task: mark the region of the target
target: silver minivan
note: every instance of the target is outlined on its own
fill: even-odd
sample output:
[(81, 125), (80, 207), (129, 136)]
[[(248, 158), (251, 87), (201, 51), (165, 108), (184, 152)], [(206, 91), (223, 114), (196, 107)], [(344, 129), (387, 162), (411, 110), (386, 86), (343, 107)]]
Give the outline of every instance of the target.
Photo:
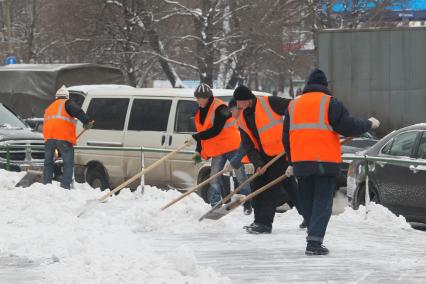
[[(173, 150), (181, 146), (195, 131), (194, 116), (198, 106), (194, 98), (192, 89), (141, 88), (127, 89), (93, 89), (87, 92), (82, 108), (95, 123), (93, 128), (82, 135), (78, 141), (78, 146), (108, 147), (112, 150), (75, 150), (75, 173), (77, 182), (87, 181), (93, 188), (114, 188), (140, 171), (142, 167), (142, 156), (140, 152), (119, 150), (123, 147), (146, 147), (165, 150)], [(183, 189), (200, 182), (209, 176), (210, 165), (207, 161), (195, 166), (191, 158), (196, 146), (192, 146), (177, 154), (145, 175), (145, 183), (163, 188), (169, 187)], [(144, 167), (148, 166), (166, 154), (158, 151), (149, 151), (143, 153)], [(227, 103), (232, 98), (233, 90), (213, 89), (214, 95)], [(201, 190), (201, 195), (206, 201), (209, 193)], [(137, 187), (140, 180), (129, 186), (133, 189)], [(270, 96), (266, 93), (256, 92), (257, 95)], [(79, 124), (77, 133), (82, 130)]]

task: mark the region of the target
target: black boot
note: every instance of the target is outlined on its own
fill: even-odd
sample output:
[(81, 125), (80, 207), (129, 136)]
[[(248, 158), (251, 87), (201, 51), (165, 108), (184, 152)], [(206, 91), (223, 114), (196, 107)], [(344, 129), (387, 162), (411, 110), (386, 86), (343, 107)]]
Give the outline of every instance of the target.
[(305, 254), (310, 256), (313, 255), (327, 255), (329, 254), (329, 250), (320, 242), (314, 241), (308, 241), (306, 249)]
[(250, 215), (252, 212), (252, 208), (251, 201), (248, 201), (244, 203), (243, 206), (244, 214), (246, 215)]
[(251, 234), (270, 234), (272, 230), (272, 227), (267, 225), (261, 224), (255, 224), (252, 226), (247, 228), (246, 231)]
[(256, 226), (256, 224), (257, 223), (253, 222), (249, 225), (242, 226), (244, 227), (242, 228), (246, 230), (251, 227)]

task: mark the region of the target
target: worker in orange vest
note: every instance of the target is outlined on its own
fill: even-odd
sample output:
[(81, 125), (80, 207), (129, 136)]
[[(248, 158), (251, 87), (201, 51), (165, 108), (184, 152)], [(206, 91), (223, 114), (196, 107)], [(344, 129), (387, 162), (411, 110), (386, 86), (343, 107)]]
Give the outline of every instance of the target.
[[(225, 103), (213, 96), (213, 93), (209, 85), (202, 83), (194, 90), (194, 95), (200, 107), (195, 114), (195, 122), (197, 133), (192, 136), (197, 142), (196, 152), (193, 157), (194, 161), (199, 161), (200, 157), (205, 160), (211, 159), (211, 170), (210, 175), (213, 175), (222, 170), (227, 162), (234, 156), (238, 149), (241, 141), (239, 132), (235, 120), (231, 115)], [(213, 180), (210, 185), (211, 194), (210, 203), (212, 207), (222, 200), (222, 177)], [(233, 170), (239, 182), (243, 182), (246, 178), (244, 166), (241, 166)], [(251, 206), (248, 201), (244, 206), (244, 214), (251, 214)], [(250, 193), (250, 186), (246, 185), (239, 193), (247, 195)]]
[[(234, 90), (233, 97), (237, 102), (237, 106), (243, 113), (239, 116), (239, 124), (242, 141), (242, 146), (246, 152), (250, 161), (261, 175), (254, 180), (254, 188), (259, 188), (283, 175), (288, 165), (285, 155), (279, 159), (268, 168), (266, 169), (264, 165), (278, 155), (284, 152), (284, 147), (282, 143), (283, 120), (283, 116), (290, 100), (274, 96), (269, 97), (265, 96), (260, 97), (256, 97), (248, 87), (241, 85)], [(254, 234), (271, 233), (276, 208), (284, 195), (289, 202), (298, 207), (297, 194), (297, 184), (293, 178), (288, 178), (283, 181), (283, 183), (273, 186), (253, 199), (254, 221), (251, 225), (244, 227), (248, 233)]]
[(291, 102), (286, 113), (283, 140), (289, 159), (293, 165), (287, 168), (287, 175), (294, 174), (297, 178), (299, 186), (300, 200), (302, 212), (307, 225), (307, 238), (306, 255), (326, 255), (330, 251), (322, 244), (332, 210), (333, 197), (337, 184), (337, 177), (340, 173), (341, 153), (339, 134), (349, 137), (360, 135), (369, 130), (377, 128), (380, 124), (376, 118), (364, 119), (352, 118), (343, 104), (333, 97), (328, 89), (328, 83), (324, 72), (316, 68), (310, 74), (301, 96)]
[(52, 182), (54, 167), (54, 154), (56, 149), (59, 149), (63, 164), (63, 172), (61, 186), (66, 189), (69, 189), (72, 181), (74, 162), (74, 151), (73, 147), (76, 143), (76, 129), (77, 119), (83, 123), (85, 128), (90, 128), (93, 124), (79, 106), (69, 99), (69, 93), (65, 86), (62, 86), (56, 93), (54, 102), (45, 110), (43, 128), (43, 134), (45, 145), (45, 155), (43, 175), (43, 183), (47, 184)]

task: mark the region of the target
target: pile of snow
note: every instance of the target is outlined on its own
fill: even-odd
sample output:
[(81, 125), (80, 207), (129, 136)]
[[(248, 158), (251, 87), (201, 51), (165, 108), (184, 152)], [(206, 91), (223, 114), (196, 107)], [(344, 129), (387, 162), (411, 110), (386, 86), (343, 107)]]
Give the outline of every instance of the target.
[(76, 217), (87, 200), (98, 198), (104, 193), (91, 189), (88, 185), (78, 185), (76, 190), (66, 191), (55, 185), (46, 185), (37, 184), (25, 189), (13, 187), (22, 175), (0, 171), (0, 193), (2, 197), (0, 205), (0, 256), (13, 255), (40, 262), (43, 272), (43, 283), (191, 283), (229, 283), (230, 280), (209, 268), (198, 266), (195, 257), (191, 251), (183, 246), (165, 255), (159, 255), (150, 247), (144, 243), (144, 232), (153, 230), (171, 233), (177, 230), (188, 229), (196, 231), (203, 230), (207, 224), (195, 221), (206, 210), (206, 206), (194, 195), (167, 210), (160, 212), (159, 208), (179, 194), (175, 192), (164, 192), (157, 189), (148, 187), (143, 196), (125, 190), (105, 204), (100, 204), (80, 218)]
[[(320, 266), (318, 259), (304, 257), (305, 231), (297, 228), (302, 219), (294, 209), (276, 216), (272, 235), (255, 236), (246, 234), (241, 226), (252, 222), (252, 216), (243, 216), (241, 207), (218, 221), (206, 220), (198, 223), (198, 218), (210, 208), (195, 193), (163, 211), (159, 209), (181, 194), (175, 191), (162, 191), (154, 187), (146, 186), (143, 196), (140, 191), (132, 193), (127, 189), (93, 208), (81, 217), (77, 218), (87, 201), (99, 198), (106, 193), (91, 189), (87, 184), (76, 184), (76, 189), (68, 191), (60, 188), (57, 183), (50, 185), (35, 184), (25, 189), (13, 187), (24, 174), (0, 171), (0, 282), (2, 282), (1, 270), (3, 257), (25, 260), (34, 264), (39, 278), (30, 283), (230, 283), (229, 273), (235, 273), (233, 280), (255, 279), (264, 275), (255, 270), (266, 265), (262, 261), (280, 261), (288, 257), (286, 266), (281, 262), (280, 270), (273, 270), (279, 283), (297, 279), (314, 280), (318, 277), (327, 282), (327, 272), (338, 263), (354, 261), (354, 265), (365, 264), (364, 271), (382, 269), (386, 275), (388, 267), (383, 262), (392, 259), (395, 263), (399, 262), (396, 252), (383, 258), (379, 255), (394, 249), (402, 248), (398, 253), (404, 254), (407, 270), (423, 264), (417, 262), (417, 251), (411, 248), (413, 243), (422, 243), (423, 236), (412, 230), (403, 217), (398, 217), (380, 205), (370, 204), (368, 217), (365, 221), (365, 208), (355, 211), (343, 205), (343, 200), (339, 200), (334, 211), (341, 214), (331, 218), (325, 242), (332, 252), (329, 258), (323, 259)], [(315, 265), (317, 272), (308, 277), (306, 273), (306, 264)], [(352, 260), (345, 257), (355, 252), (361, 256)], [(244, 258), (246, 268), (242, 271), (239, 256)], [(375, 258), (374, 250), (377, 246), (379, 254)], [(204, 254), (208, 260), (202, 259), (200, 266), (200, 259)], [(276, 251), (279, 256), (271, 259)], [(252, 254), (253, 261), (247, 258)], [(350, 271), (343, 267), (341, 271)], [(399, 243), (394, 245), (389, 240)], [(344, 280), (350, 276), (342, 276)]]

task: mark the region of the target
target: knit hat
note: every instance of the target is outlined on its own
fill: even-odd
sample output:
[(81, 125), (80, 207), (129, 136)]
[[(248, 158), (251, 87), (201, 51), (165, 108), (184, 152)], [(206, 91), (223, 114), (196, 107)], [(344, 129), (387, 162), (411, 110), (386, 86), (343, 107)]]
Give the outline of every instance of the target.
[(232, 111), (237, 108), (237, 103), (235, 99), (233, 98), (229, 101), (228, 105), (228, 109), (231, 111)]
[(243, 85), (239, 85), (234, 91), (233, 96), (235, 100), (249, 100), (257, 98), (255, 96), (249, 88)]
[(65, 85), (61, 85), (63, 86), (57, 90), (55, 97), (58, 98), (64, 98), (69, 99), (69, 94), (68, 90), (67, 90)]
[(208, 98), (214, 95), (209, 85), (205, 84), (206, 83), (202, 83), (195, 89), (194, 94), (194, 96), (197, 98)]
[(309, 85), (314, 84), (321, 85), (327, 87), (328, 85), (327, 79), (325, 74), (322, 70), (315, 68), (310, 74), (309, 76), (306, 84)]

